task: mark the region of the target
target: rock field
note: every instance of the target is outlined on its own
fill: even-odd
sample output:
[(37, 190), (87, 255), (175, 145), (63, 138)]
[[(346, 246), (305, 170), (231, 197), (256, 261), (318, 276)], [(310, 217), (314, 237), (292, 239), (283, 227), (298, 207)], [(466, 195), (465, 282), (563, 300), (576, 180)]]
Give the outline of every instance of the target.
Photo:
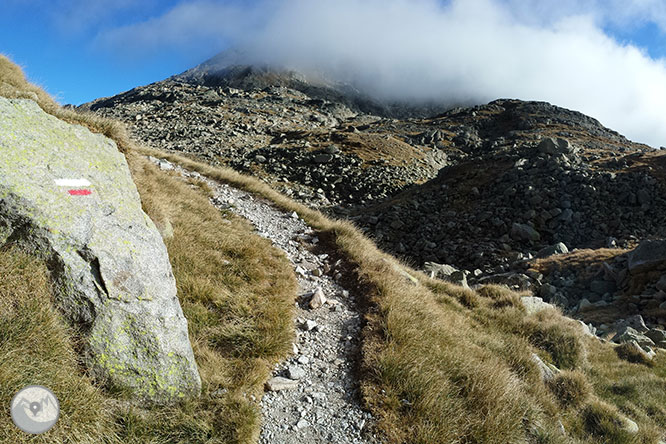
[[(529, 292), (592, 325), (591, 330), (605, 339), (618, 338), (627, 318), (640, 315), (648, 330), (666, 327), (666, 294), (663, 264), (639, 272), (631, 268), (631, 256), (643, 241), (666, 238), (666, 155), (645, 145), (634, 143), (590, 117), (543, 102), (500, 99), (484, 105), (440, 111), (374, 106), (325, 86), (313, 86), (297, 76), (237, 68), (211, 75), (209, 71), (195, 71), (87, 104), (81, 108), (126, 121), (134, 137), (165, 150), (183, 153), (259, 177), (281, 192), (333, 216), (350, 219), (384, 249), (438, 277), (473, 287), (493, 282)], [(323, 289), (326, 296), (334, 289)]]

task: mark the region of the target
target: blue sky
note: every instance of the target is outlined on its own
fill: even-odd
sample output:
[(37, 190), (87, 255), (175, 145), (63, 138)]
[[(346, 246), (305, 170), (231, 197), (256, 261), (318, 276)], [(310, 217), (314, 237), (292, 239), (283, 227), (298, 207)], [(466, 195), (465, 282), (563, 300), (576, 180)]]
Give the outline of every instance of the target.
[(238, 0), (2, 0), (0, 19), (0, 51), (22, 67), (30, 79), (50, 92), (60, 103), (78, 104), (157, 81), (181, 72), (227, 48), (242, 47), (250, 60), (273, 62), (305, 70), (324, 72), (335, 78), (364, 85), (377, 94), (394, 98), (435, 98), (484, 102), (500, 97), (542, 100), (583, 111), (631, 138), (655, 146), (666, 145), (666, 123), (661, 116), (666, 99), (666, 0)]

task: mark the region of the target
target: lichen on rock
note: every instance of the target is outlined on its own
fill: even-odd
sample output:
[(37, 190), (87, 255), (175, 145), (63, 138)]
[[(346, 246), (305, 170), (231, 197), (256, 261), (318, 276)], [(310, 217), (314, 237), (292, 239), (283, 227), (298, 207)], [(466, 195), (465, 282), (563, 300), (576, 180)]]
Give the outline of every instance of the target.
[[(129, 390), (145, 401), (164, 403), (199, 394), (201, 383), (188, 336), (187, 325), (176, 295), (175, 281), (162, 238), (154, 224), (142, 210), (140, 199), (125, 159), (113, 141), (81, 126), (68, 124), (42, 111), (34, 101), (0, 98), (0, 245), (9, 242), (18, 243), (44, 257), (49, 263), (54, 281), (56, 303), (70, 322), (79, 326), (86, 339), (85, 358), (92, 374), (116, 387)], [(61, 185), (65, 183), (83, 183), (83, 187)]]

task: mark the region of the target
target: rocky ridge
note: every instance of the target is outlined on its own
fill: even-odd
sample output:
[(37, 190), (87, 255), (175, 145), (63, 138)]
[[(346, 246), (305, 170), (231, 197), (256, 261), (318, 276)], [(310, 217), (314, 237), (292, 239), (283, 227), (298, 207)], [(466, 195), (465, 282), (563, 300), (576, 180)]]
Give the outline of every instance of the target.
[(447, 265), (456, 270), (454, 281), (472, 286), (496, 282), (534, 293), (572, 313), (589, 312), (588, 304), (605, 315), (587, 315), (588, 321), (607, 326), (632, 314), (642, 314), (656, 327), (666, 322), (665, 314), (650, 312), (662, 304), (656, 281), (638, 291), (627, 274), (626, 253), (645, 239), (666, 238), (666, 156), (644, 145), (632, 142), (586, 115), (545, 103), (503, 99), (468, 108), (458, 108), (427, 118), (398, 118), (385, 108), (368, 114), (333, 95), (312, 97), (306, 89), (263, 70), (229, 70), (221, 78), (180, 76), (87, 104), (84, 108), (126, 121), (135, 137), (163, 149), (186, 153), (260, 177), (280, 191), (322, 211), (349, 218), (384, 249), (420, 267)]

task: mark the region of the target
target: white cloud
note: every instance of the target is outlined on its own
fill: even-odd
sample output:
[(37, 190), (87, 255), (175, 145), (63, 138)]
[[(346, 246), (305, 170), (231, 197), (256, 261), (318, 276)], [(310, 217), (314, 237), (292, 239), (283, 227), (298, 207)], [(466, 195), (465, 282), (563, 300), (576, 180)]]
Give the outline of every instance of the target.
[[(123, 51), (131, 56), (141, 56), (165, 49), (180, 51), (196, 51), (210, 54), (210, 49), (201, 50), (202, 46), (206, 48), (218, 48), (230, 39), (240, 36), (257, 26), (267, 13), (267, 9), (249, 8), (236, 3), (203, 0), (182, 2), (162, 15), (145, 21), (126, 25), (100, 33), (93, 42), (96, 47)], [(268, 1), (262, 3), (268, 6)]]
[(666, 145), (666, 118), (663, 109), (666, 99), (666, 61), (652, 59), (638, 48), (618, 43), (602, 31), (603, 25), (632, 26), (639, 21), (653, 21), (666, 29), (665, 2), (650, 0), (559, 0), (453, 0), (444, 4), (435, 0), (285, 0), (262, 2), (243, 7), (210, 1), (184, 2), (164, 15), (150, 21), (118, 29), (97, 38), (109, 48), (186, 49), (204, 45), (215, 47), (229, 41), (248, 50), (253, 60), (267, 60), (306, 70), (322, 70), (340, 79), (355, 81), (381, 96), (399, 98), (487, 101), (502, 97), (548, 101), (557, 105), (581, 111), (635, 140), (657, 146)]

